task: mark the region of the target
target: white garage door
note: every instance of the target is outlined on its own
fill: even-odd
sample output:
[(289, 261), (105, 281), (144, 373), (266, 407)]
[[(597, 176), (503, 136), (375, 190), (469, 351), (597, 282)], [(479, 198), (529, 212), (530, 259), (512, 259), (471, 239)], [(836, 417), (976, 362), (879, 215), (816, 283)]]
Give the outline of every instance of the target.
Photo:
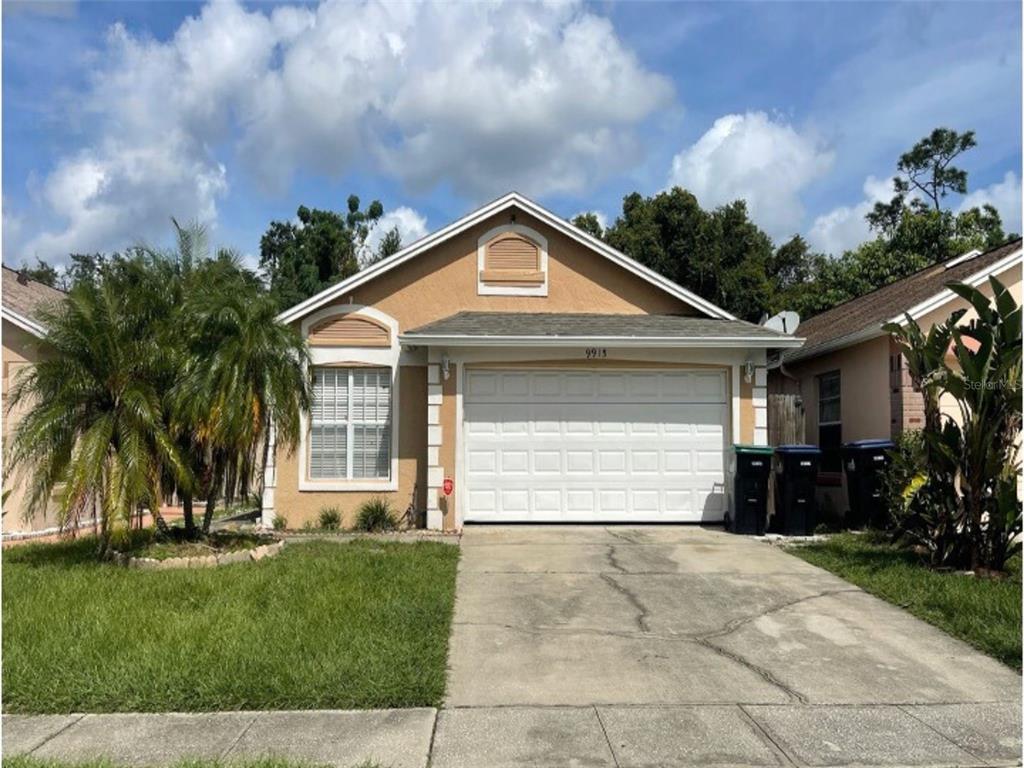
[(468, 369), (464, 397), (464, 438), (465, 520), (559, 522), (582, 521), (721, 521), (725, 510), (724, 463), (727, 418), (725, 374), (721, 372), (699, 370), (645, 371), (509, 371)]

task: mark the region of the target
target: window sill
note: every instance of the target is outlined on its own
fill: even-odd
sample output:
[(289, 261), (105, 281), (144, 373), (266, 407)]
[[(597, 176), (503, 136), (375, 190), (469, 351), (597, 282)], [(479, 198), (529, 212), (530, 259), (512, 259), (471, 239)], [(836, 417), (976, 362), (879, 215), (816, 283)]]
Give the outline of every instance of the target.
[(299, 492), (363, 492), (372, 491), (385, 492), (398, 490), (397, 482), (393, 480), (372, 480), (361, 479), (357, 480), (299, 480)]

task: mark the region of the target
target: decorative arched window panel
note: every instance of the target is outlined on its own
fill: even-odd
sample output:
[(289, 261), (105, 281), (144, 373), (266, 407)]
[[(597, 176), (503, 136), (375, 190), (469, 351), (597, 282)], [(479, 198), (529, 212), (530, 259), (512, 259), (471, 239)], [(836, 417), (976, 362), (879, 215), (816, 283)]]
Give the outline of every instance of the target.
[(314, 324), (309, 330), (308, 343), (312, 346), (386, 347), (391, 347), (391, 331), (385, 324), (373, 318), (360, 314), (351, 313), (332, 315)]
[(548, 247), (546, 238), (531, 228), (516, 224), (508, 224), (493, 229), (481, 236), (478, 242), (478, 294), (483, 295), (509, 295), (546, 296), (548, 277)]

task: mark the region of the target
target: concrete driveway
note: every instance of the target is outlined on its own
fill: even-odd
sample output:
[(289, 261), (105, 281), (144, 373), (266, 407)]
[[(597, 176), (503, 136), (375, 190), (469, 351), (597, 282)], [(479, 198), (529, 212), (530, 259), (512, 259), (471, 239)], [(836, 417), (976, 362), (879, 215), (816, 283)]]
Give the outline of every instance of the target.
[(432, 754), (432, 766), (562, 765), (655, 766), (688, 765), (956, 765), (1017, 764), (1020, 756), (1021, 677), (1009, 668), (844, 581), (760, 541), (699, 527), (468, 527), (464, 535), (449, 665), (448, 699), (439, 716)]

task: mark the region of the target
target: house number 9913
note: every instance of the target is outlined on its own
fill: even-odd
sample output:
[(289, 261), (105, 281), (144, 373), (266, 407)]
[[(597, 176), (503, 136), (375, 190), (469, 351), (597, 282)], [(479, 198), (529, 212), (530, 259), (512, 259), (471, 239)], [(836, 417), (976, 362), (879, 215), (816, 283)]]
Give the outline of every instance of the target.
[(585, 353), (587, 359), (607, 358), (607, 348), (600, 348), (592, 347), (590, 348), (586, 348)]

